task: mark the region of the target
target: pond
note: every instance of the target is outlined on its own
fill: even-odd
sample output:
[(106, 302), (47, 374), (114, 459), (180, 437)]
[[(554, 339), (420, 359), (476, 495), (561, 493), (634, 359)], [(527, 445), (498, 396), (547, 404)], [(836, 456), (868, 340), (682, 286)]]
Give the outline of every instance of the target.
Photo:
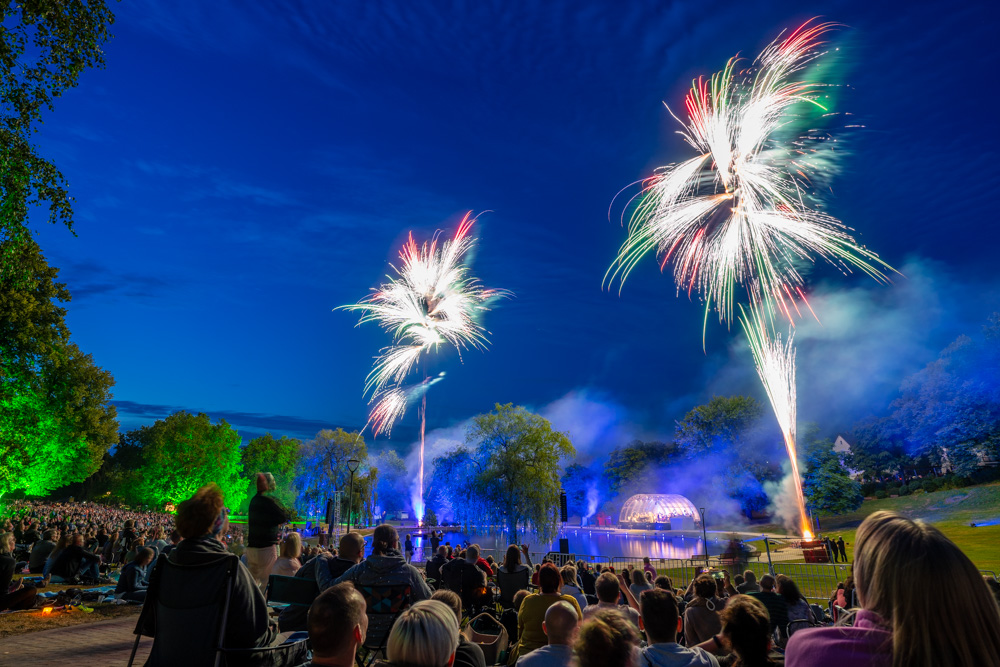
[[(569, 552), (581, 557), (596, 556), (607, 558), (620, 556), (638, 558), (645, 557), (671, 559), (688, 559), (704, 553), (702, 538), (657, 532), (589, 530), (585, 528), (564, 528), (559, 535), (569, 540)], [(446, 529), (441, 543), (450, 542), (452, 546), (466, 543), (478, 543), (485, 553), (492, 553), (496, 559), (501, 557), (509, 542), (494, 535), (466, 534), (460, 531)], [(519, 540), (527, 545), (533, 554), (559, 550), (559, 538), (549, 542), (533, 541), (530, 534)], [(413, 538), (415, 552), (414, 561), (422, 561), (430, 556), (430, 542), (428, 536), (417, 536)], [(723, 553), (728, 545), (729, 534), (709, 534), (709, 553), (715, 555)], [(404, 540), (408, 530), (400, 528), (400, 541)]]

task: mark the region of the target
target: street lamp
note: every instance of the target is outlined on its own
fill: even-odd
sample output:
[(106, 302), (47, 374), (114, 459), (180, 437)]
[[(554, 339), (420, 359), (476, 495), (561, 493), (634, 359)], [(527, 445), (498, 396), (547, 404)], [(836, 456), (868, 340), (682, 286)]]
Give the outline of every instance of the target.
[(351, 524), (353, 509), (354, 475), (358, 468), (361, 461), (353, 458), (347, 461), (348, 468), (351, 473), (351, 479), (349, 493), (348, 532), (351, 532)]
[(707, 534), (705, 520), (705, 507), (698, 508), (701, 516), (701, 520), (703, 531), (703, 542), (705, 553), (706, 565), (706, 569), (709, 564), (709, 559), (707, 539)]

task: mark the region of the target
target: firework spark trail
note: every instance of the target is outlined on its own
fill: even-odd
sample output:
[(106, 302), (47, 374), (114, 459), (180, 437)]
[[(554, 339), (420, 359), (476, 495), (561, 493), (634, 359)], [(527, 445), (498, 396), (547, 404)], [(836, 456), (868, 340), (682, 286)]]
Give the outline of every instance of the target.
[(796, 105), (806, 103), (827, 112), (819, 101), (820, 84), (807, 81), (803, 69), (822, 54), (823, 37), (835, 24), (808, 21), (786, 37), (773, 40), (745, 70), (737, 70), (738, 58), (731, 58), (724, 69), (707, 79), (698, 77), (685, 99), (688, 122), (674, 116), (683, 127), (679, 133), (695, 151), (695, 157), (658, 169), (656, 174), (640, 183), (640, 191), (628, 201), (628, 234), (605, 278), (605, 284), (619, 280), (622, 286), (642, 257), (654, 250), (660, 257), (661, 271), (671, 261), (678, 292), (697, 293), (705, 302), (703, 337), (711, 310), (716, 309), (720, 322), (731, 324), (738, 285), (745, 290), (751, 314), (741, 320), (753, 350), (757, 369), (779, 422), (791, 463), (804, 535), (808, 531), (795, 446), (795, 418), (794, 349), (791, 335), (784, 345), (769, 336), (760, 312), (779, 313), (794, 325), (794, 316), (800, 315), (799, 299), (813, 312), (802, 289), (804, 280), (796, 264), (821, 258), (848, 274), (854, 267), (881, 282), (889, 282), (883, 270), (894, 271), (874, 253), (856, 244), (850, 229), (834, 217), (817, 209), (812, 191), (827, 178), (820, 150), (825, 137), (813, 131), (789, 139), (799, 118), (793, 111)]
[(796, 421), (797, 417), (794, 334), (791, 330), (783, 344), (780, 333), (770, 337), (764, 318), (752, 305), (748, 312), (741, 308), (740, 321), (748, 339), (758, 373), (778, 422), (790, 461), (802, 534), (807, 539), (811, 539), (810, 522), (807, 515), (797, 459), (796, 442)]
[(628, 224), (628, 235), (604, 281), (624, 281), (643, 256), (654, 250), (661, 256), (661, 267), (672, 261), (677, 291), (696, 292), (706, 301), (706, 311), (715, 307), (722, 322), (731, 323), (737, 285), (754, 286), (762, 305), (781, 311), (789, 320), (804, 281), (795, 263), (820, 257), (848, 273), (854, 267), (881, 281), (888, 280), (882, 270), (891, 268), (856, 242), (841, 221), (810, 206), (810, 192), (823, 175), (811, 145), (822, 138), (811, 135), (781, 142), (775, 135), (797, 118), (790, 110), (802, 101), (820, 107), (817, 84), (792, 79), (820, 54), (821, 38), (834, 24), (806, 25), (771, 43), (745, 71), (737, 71), (737, 58), (731, 59), (724, 70), (707, 79), (696, 79), (684, 102), (689, 120), (679, 133), (697, 153), (692, 159), (659, 169), (656, 175), (642, 182)]
[(366, 381), (365, 394), (371, 392), (370, 403), (374, 404), (367, 423), (372, 425), (374, 435), (390, 432), (392, 426), (405, 412), (407, 405), (417, 397), (421, 397), (420, 462), (418, 493), (414, 508), (419, 520), (423, 518), (423, 462), (427, 388), (438, 379), (428, 382), (427, 378), (415, 387), (402, 388), (401, 384), (425, 354), (447, 343), (459, 352), (470, 347), (482, 350), (488, 344), (487, 331), (477, 322), (492, 299), (511, 295), (508, 291), (486, 288), (473, 278), (466, 257), (476, 244), (470, 232), (475, 221), (470, 212), (462, 219), (454, 236), (441, 242), (437, 232), (431, 241), (418, 246), (411, 233), (400, 253), (401, 267), (390, 265), (394, 275), (387, 275), (387, 281), (359, 303), (337, 308), (364, 313), (358, 323), (375, 322), (392, 336), (393, 344), (383, 349)]

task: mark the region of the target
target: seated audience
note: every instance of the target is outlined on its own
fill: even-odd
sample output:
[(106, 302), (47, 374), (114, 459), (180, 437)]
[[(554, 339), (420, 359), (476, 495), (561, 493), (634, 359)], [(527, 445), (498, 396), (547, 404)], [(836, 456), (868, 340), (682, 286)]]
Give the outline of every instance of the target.
[(715, 581), (710, 575), (701, 574), (693, 581), (693, 592), (694, 596), (686, 606), (684, 613), (684, 631), (685, 643), (689, 646), (695, 646), (717, 634), (721, 628), (719, 613), (724, 606), (722, 601), (716, 597), (717, 587)]
[(596, 595), (595, 588), (596, 578), (595, 574), (591, 571), (589, 565), (580, 559), (577, 563), (577, 572), (581, 583), (581, 587), (585, 595)]
[[(798, 587), (792, 579), (783, 575), (779, 575), (778, 580), (778, 594), (785, 599), (787, 606), (787, 618), (789, 623), (796, 621), (804, 621), (812, 624), (818, 622), (808, 602), (801, 593)], [(793, 628), (792, 630), (793, 634), (799, 628)], [(786, 629), (782, 627), (782, 632)]]
[(591, 615), (581, 626), (573, 648), (577, 667), (635, 667), (638, 663), (638, 652), (639, 636), (634, 626), (621, 614), (611, 610), (603, 609)]
[[(711, 641), (717, 648), (728, 647), (734, 656), (733, 660), (728, 663), (728, 667), (768, 667), (780, 664), (774, 660), (778, 655), (772, 655), (771, 650), (772, 637), (771, 624), (766, 607), (759, 599), (746, 595), (737, 595), (732, 598), (721, 613), (722, 628), (720, 633), (721, 637), (713, 637)], [(763, 576), (760, 585), (764, 586)]]
[(738, 585), (737, 588), (738, 593), (743, 594), (751, 592), (760, 592), (760, 587), (757, 583), (757, 579), (755, 573), (751, 570), (746, 570), (743, 575), (744, 583)]
[(640, 664), (644, 667), (718, 667), (719, 662), (713, 655), (698, 647), (686, 648), (677, 644), (677, 637), (680, 630), (680, 619), (677, 600), (670, 590), (654, 589), (641, 593), (640, 602), (642, 627), (647, 637), (647, 647), (642, 650)]
[[(500, 603), (506, 606), (511, 606), (514, 595), (518, 590), (527, 589), (531, 578), (530, 558), (526, 546), (520, 548), (514, 545), (508, 545), (504, 559), (498, 569), (496, 576), (497, 584), (500, 590)], [(521, 559), (522, 551), (528, 564), (522, 564)]]
[[(182, 539), (166, 557), (168, 562), (180, 565), (198, 565), (216, 561), (228, 554), (226, 547), (219, 539), (228, 522), (221, 489), (216, 484), (210, 484), (198, 490), (193, 497), (183, 501), (177, 506), (176, 525)], [(236, 560), (237, 574), (231, 597), (222, 645), (228, 648), (249, 648), (270, 646), (277, 637), (277, 626), (271, 623), (266, 602), (250, 572), (242, 562)], [(199, 571), (177, 570), (179, 576), (190, 576), (183, 584), (195, 591), (203, 585), (197, 578), (203, 576)], [(143, 634), (151, 635), (155, 633), (156, 613), (148, 613)], [(155, 597), (147, 591), (146, 605), (156, 604)], [(152, 578), (160, 575), (158, 566)], [(150, 589), (155, 589), (155, 581), (151, 581)]]
[(317, 597), (309, 608), (308, 615), (308, 627), (309, 639), (312, 651), (312, 661), (302, 667), (353, 667), (358, 647), (363, 644), (366, 638), (368, 623), (365, 600), (352, 584), (345, 583), (328, 588)]
[(431, 559), (427, 560), (425, 565), (426, 573), (426, 578), (433, 581), (436, 588), (441, 588), (441, 567), (448, 562), (447, 551), (447, 547), (443, 546), (439, 546)]
[(785, 663), (790, 667), (806, 667), (835, 664), (847, 664), (859, 666), (930, 667), (934, 665), (973, 667), (1000, 665), (1000, 611), (978, 569), (962, 551), (936, 528), (918, 520), (911, 520), (893, 512), (878, 511), (866, 518), (858, 529), (855, 540), (853, 574), (860, 608), (851, 627), (814, 628), (799, 631), (788, 641)]
[(23, 578), (19, 580), (17, 585), (12, 587), (13, 576), (15, 572), (16, 564), (13, 555), (16, 543), (13, 531), (0, 534), (0, 611), (11, 609), (17, 610), (33, 608), (36, 600), (36, 589), (32, 587), (24, 587)]
[(415, 604), (400, 614), (390, 632), (386, 647), (386, 656), (391, 665), (410, 667), (445, 667), (453, 663), (459, 643), (459, 628), (453, 612), (448, 606), (437, 600), (425, 599)]
[(293, 576), (299, 570), (302, 565), (299, 558), (302, 554), (302, 545), (301, 536), (296, 532), (290, 532), (283, 539), (280, 546), (279, 556), (272, 567), (271, 574), (286, 576)]
[(28, 566), (30, 574), (44, 574), (45, 562), (52, 553), (56, 545), (55, 541), (59, 539), (58, 531), (49, 529), (45, 531), (42, 539), (35, 543), (30, 553)]
[(454, 591), (460, 595), (464, 608), (469, 609), (487, 603), (487, 574), (477, 565), (481, 559), (478, 545), (470, 545), (462, 558), (457, 558), (444, 565), (441, 569), (444, 586), (438, 586)]
[(631, 571), (631, 580), (629, 588), (634, 597), (638, 600), (640, 598), (642, 591), (651, 590), (653, 586), (646, 578), (646, 571), (637, 569)]
[(399, 538), (396, 529), (387, 523), (375, 527), (372, 538), (372, 556), (351, 567), (332, 583), (353, 582), (360, 585), (386, 585), (407, 584), (411, 586), (410, 599), (411, 603), (431, 598), (431, 591), (415, 566), (406, 563), (399, 550)]
[[(480, 646), (466, 639), (461, 633), (458, 646), (456, 650), (453, 667), (486, 667), (484, 653)], [(455, 615), (456, 621), (460, 626), (462, 615), (462, 605), (461, 600), (457, 593), (449, 590), (439, 590), (432, 595), (430, 599), (439, 601), (447, 605)]]
[(516, 663), (518, 667), (568, 667), (572, 659), (572, 645), (576, 637), (576, 633), (580, 620), (576, 610), (568, 603), (563, 601), (558, 601), (546, 610), (542, 627), (543, 631), (547, 637), (548, 643), (529, 653), (520, 657)]
[(79, 581), (90, 583), (97, 583), (101, 581), (99, 568), (101, 561), (100, 556), (86, 551), (83, 546), (84, 538), (80, 533), (74, 533), (69, 544), (64, 548), (55, 559), (49, 571), (52, 583), (73, 583)]
[[(328, 552), (322, 552), (307, 562), (295, 572), (294, 577), (314, 580), (320, 592), (330, 588), (339, 577), (356, 564), (361, 561), (365, 545), (364, 538), (358, 533), (352, 531), (342, 536), (336, 556)], [(304, 630), (307, 626), (307, 609), (298, 605), (290, 605), (279, 613), (279, 625), (282, 632)]]
[(598, 603), (589, 605), (584, 609), (584, 618), (588, 618), (592, 615), (604, 610), (613, 611), (623, 614), (635, 627), (639, 628), (639, 612), (631, 606), (620, 606), (619, 601), (623, 592), (623, 588), (618, 577), (610, 571), (606, 571), (597, 578), (595, 585), (595, 590)]
[(144, 602), (148, 585), (148, 566), (154, 560), (156, 553), (151, 547), (144, 547), (137, 553), (136, 558), (121, 569), (120, 576), (115, 591), (115, 596), (119, 599), (134, 602)]
[(581, 609), (587, 606), (587, 599), (578, 585), (577, 569), (571, 565), (566, 565), (559, 569), (562, 576), (563, 584), (560, 592), (565, 595), (570, 595), (576, 599)]
[(547, 609), (560, 600), (567, 602), (581, 619), (583, 615), (578, 603), (573, 596), (561, 594), (562, 577), (554, 564), (546, 563), (539, 569), (539, 592), (528, 596), (523, 600), (518, 615), (518, 635), (517, 656), (522, 657), (547, 644), (548, 640), (542, 626)]
[(774, 590), (776, 586), (776, 579), (768, 573), (761, 577), (759, 582), (761, 590), (760, 592), (747, 593), (762, 602), (767, 609), (771, 625), (771, 629), (773, 632), (776, 628), (785, 629), (788, 623), (788, 604), (785, 598), (777, 594)]

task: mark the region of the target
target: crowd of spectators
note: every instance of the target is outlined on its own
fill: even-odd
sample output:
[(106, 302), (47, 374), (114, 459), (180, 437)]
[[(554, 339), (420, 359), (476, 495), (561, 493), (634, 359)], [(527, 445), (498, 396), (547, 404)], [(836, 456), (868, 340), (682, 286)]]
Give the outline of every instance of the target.
[[(496, 632), (508, 635), (508, 651), (490, 657), (523, 667), (682, 667), (846, 664), (877, 667), (949, 665), (1000, 667), (1000, 583), (985, 580), (965, 555), (934, 527), (888, 512), (873, 513), (857, 531), (852, 576), (835, 586), (825, 606), (810, 604), (793, 578), (704, 570), (679, 589), (648, 561), (622, 570), (579, 562), (531, 564), (527, 545), (509, 546), (499, 564), (473, 544), (462, 548), (440, 543), (423, 570), (415, 567), (395, 527), (380, 524), (371, 535), (371, 554), (361, 533), (349, 532), (331, 550), (304, 544), (300, 534), (286, 531), (287, 512), (269, 496), (274, 483), (262, 475), (251, 508), (247, 543), (229, 522), (220, 488), (210, 484), (179, 505), (175, 516), (85, 505), (14, 503), (0, 540), (0, 607), (23, 608), (35, 594), (26, 586), (10, 586), (13, 570), (48, 574), (50, 578), (102, 581), (108, 564), (120, 565), (116, 592), (122, 599), (151, 606), (158, 561), (189, 567), (233, 557), (237, 569), (222, 643), (227, 648), (277, 647), (289, 631), (308, 631), (313, 665), (348, 665), (373, 646), (380, 646), (383, 663), (395, 667), (486, 667), (484, 649), (459, 630), (481, 611), (496, 617)], [(287, 606), (277, 616), (265, 598), (271, 574), (311, 580), (319, 592), (311, 606)], [(372, 591), (389, 588), (403, 591), (397, 613), (373, 613)], [(171, 583), (172, 593), (208, 589), (212, 583), (180, 570)], [(143, 613), (145, 631), (155, 636), (161, 619)]]

